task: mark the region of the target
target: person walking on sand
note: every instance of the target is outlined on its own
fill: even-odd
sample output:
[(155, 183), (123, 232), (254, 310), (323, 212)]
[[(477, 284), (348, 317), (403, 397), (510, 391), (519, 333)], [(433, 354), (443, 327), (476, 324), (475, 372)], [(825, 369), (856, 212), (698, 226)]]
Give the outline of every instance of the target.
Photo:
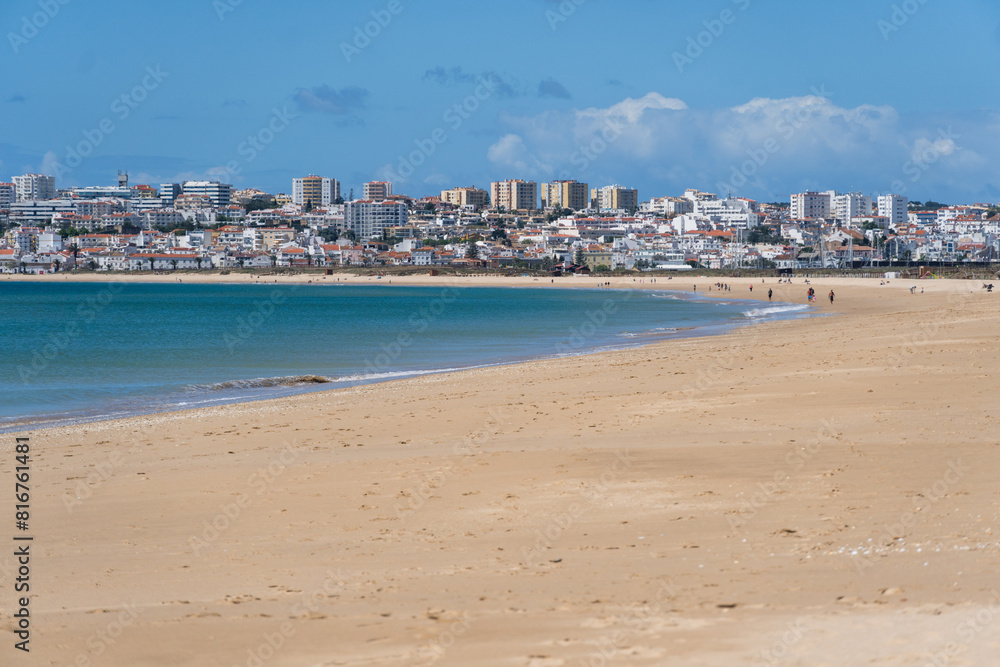
[(835, 295), (833, 290), (831, 290), (829, 294), (829, 299), (831, 304), (833, 304), (834, 303)]
[(771, 289), (769, 289), (768, 294), (768, 300), (771, 301), (772, 299), (773, 294), (773, 290)]

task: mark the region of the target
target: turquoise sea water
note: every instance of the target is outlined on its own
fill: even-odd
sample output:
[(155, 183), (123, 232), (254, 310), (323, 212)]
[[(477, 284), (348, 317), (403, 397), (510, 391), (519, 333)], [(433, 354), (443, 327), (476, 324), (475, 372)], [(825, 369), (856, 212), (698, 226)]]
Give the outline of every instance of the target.
[[(666, 338), (711, 333), (757, 320), (808, 315), (807, 306), (727, 300), (718, 301), (667, 291), (528, 288), (418, 287), (331, 284), (288, 286), (268, 285), (8, 282), (0, 284), (0, 431), (271, 397), (422, 374), (634, 346)], [(303, 375), (329, 379), (329, 384), (303, 383)]]

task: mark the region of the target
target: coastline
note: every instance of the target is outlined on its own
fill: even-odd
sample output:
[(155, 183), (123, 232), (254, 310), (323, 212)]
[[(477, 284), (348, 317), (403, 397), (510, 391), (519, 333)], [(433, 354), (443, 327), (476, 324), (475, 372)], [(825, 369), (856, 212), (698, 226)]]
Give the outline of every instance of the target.
[[(352, 386), (430, 375), (627, 349), (680, 338), (720, 335), (734, 329), (767, 321), (813, 316), (817, 313), (806, 304), (775, 302), (759, 307), (757, 301), (725, 294), (725, 311), (741, 310), (741, 320), (722, 310), (712, 319), (679, 327), (631, 329), (616, 334), (573, 339), (544, 340), (501, 358), (461, 362), (452, 358), (441, 358), (434, 364), (408, 368), (350, 369), (315, 366), (310, 368), (281, 369), (292, 375), (277, 374), (235, 378), (230, 374), (194, 379), (182, 387), (175, 385), (153, 395), (109, 397), (102, 407), (84, 408), (26, 415), (20, 419), (0, 418), (0, 433), (18, 433), (189, 409), (263, 400), (340, 389)], [(450, 280), (440, 286), (447, 290), (507, 289), (522, 290), (533, 288), (550, 292), (567, 289), (588, 291), (599, 298), (592, 307), (619, 307), (609, 304), (622, 298), (627, 302), (640, 284), (621, 280), (614, 290), (599, 289), (593, 284), (563, 283), (557, 286), (546, 281), (528, 286), (525, 280), (511, 286), (493, 277), (469, 282)], [(693, 294), (672, 288), (666, 291), (655, 284), (648, 284), (655, 296), (682, 302), (699, 303), (714, 302), (705, 294)], [(427, 293), (428, 284), (406, 280), (393, 286), (384, 281), (349, 285), (362, 290), (367, 287), (386, 289), (421, 288)], [(162, 281), (149, 283), (139, 276), (126, 284), (139, 285), (171, 285)], [(238, 285), (207, 280), (188, 284)], [(73, 284), (101, 284), (105, 281), (73, 281)], [(31, 284), (51, 284), (52, 280), (41, 280)], [(313, 295), (328, 293), (312, 290)]]
[[(265, 401), (29, 432), (37, 458), (41, 575), (35, 611), (41, 657), (68, 662), (80, 655), (95, 658), (87, 642), (130, 606), (136, 612), (105, 656), (115, 664), (244, 664), (269, 636), (283, 639), (269, 664), (573, 664), (605, 653), (629, 664), (727, 664), (758, 659), (773, 648), (808, 665), (878, 658), (919, 661), (957, 642), (964, 661), (986, 660), (1000, 648), (999, 624), (987, 625), (967, 643), (955, 634), (958, 624), (993, 606), (997, 555), (995, 389), (997, 302), (968, 281), (924, 281), (925, 294), (910, 295), (908, 285), (846, 279), (814, 280), (822, 311), (841, 315), (755, 324), (720, 336), (680, 339), (619, 351), (413, 378)], [(804, 302), (804, 283), (766, 284), (783, 301)], [(641, 287), (661, 290), (699, 281), (699, 293), (716, 280), (684, 276)], [(725, 298), (749, 298), (749, 279), (731, 279)], [(833, 307), (821, 300), (829, 288), (839, 295)], [(850, 642), (853, 656), (832, 652)]]

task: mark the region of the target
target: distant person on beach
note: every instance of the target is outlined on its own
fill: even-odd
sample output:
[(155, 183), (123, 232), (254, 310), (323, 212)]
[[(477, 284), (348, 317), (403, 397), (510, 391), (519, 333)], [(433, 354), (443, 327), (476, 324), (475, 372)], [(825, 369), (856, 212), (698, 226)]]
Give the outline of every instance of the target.
[(831, 304), (834, 304), (835, 294), (833, 290), (831, 290), (829, 294), (829, 299)]
[(769, 289), (768, 294), (768, 300), (771, 301), (772, 299), (773, 294), (773, 290)]

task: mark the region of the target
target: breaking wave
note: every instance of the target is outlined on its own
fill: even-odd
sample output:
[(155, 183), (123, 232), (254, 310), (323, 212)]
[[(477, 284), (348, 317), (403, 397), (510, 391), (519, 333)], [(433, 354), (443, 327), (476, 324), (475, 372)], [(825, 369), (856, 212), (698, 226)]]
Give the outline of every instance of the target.
[(744, 312), (744, 315), (749, 318), (759, 318), (805, 311), (811, 308), (807, 305), (800, 304), (798, 305), (783, 305), (754, 309)]
[(299, 376), (293, 376), (266, 378), (259, 378), (243, 380), (235, 380), (209, 384), (193, 385), (191, 389), (198, 390), (219, 391), (224, 390), (295, 386), (315, 384), (326, 384), (335, 381), (327, 377), (312, 375), (303, 375)]

